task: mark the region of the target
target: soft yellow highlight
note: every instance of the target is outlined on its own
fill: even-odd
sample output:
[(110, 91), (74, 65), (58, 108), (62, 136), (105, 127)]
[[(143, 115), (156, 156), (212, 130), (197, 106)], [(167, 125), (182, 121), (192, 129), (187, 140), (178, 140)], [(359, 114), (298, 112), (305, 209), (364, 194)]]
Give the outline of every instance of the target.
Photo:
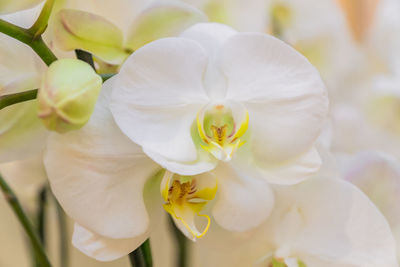
[[(197, 180), (204, 177), (197, 177), (197, 178), (185, 176), (178, 176), (166, 170), (161, 186), (161, 195), (166, 203), (163, 206), (166, 211), (173, 216), (176, 220), (180, 221), (193, 237), (200, 238), (206, 234), (211, 224), (211, 220), (209, 216), (204, 214), (200, 214), (200, 213), (208, 202), (210, 200), (214, 199), (217, 191), (217, 185), (216, 180), (213, 185), (207, 186), (198, 186), (202, 182)], [(203, 217), (207, 219), (207, 225), (203, 231), (198, 231), (195, 224), (195, 216)]]
[(197, 129), (200, 137), (203, 142), (200, 146), (201, 148), (215, 156), (218, 160), (229, 161), (232, 157), (234, 152), (245, 143), (240, 138), (245, 134), (248, 129), (249, 121), (249, 116), (246, 110), (245, 118), (237, 129), (234, 118), (230, 109), (222, 105), (215, 105), (212, 109), (205, 112), (203, 111), (198, 114), (196, 120)]

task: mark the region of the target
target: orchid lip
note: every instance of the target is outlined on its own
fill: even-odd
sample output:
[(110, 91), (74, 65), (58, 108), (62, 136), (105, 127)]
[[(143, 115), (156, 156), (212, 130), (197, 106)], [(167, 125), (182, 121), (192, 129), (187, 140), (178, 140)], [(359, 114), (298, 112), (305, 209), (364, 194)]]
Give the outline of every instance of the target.
[[(247, 110), (242, 106), (238, 104), (228, 103), (219, 103), (215, 104), (209, 104), (198, 113), (196, 120), (197, 129), (202, 142), (200, 145), (201, 148), (210, 153), (216, 158), (226, 162), (231, 160), (235, 151), (246, 142), (240, 139), (246, 132), (248, 128), (249, 118)], [(234, 111), (233, 107), (236, 108)]]
[[(214, 199), (217, 189), (216, 179), (212, 178), (211, 180), (204, 177), (195, 177), (179, 176), (166, 170), (161, 186), (161, 195), (166, 203), (163, 206), (166, 211), (177, 221), (181, 223), (188, 231), (194, 239), (203, 237), (207, 232), (211, 223), (211, 220), (209, 216), (201, 213), (206, 204), (211, 200)], [(203, 217), (207, 219), (207, 224), (203, 231), (199, 231), (196, 226), (195, 219), (197, 217)], [(204, 182), (208, 182), (211, 184), (207, 186)]]

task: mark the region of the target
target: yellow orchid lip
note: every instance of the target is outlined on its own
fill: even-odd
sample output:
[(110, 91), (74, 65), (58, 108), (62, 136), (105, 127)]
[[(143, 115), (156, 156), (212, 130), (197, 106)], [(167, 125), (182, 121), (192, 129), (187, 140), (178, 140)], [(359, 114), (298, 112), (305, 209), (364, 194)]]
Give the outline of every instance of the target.
[(238, 128), (236, 126), (236, 122), (231, 110), (227, 107), (221, 104), (214, 105), (210, 110), (202, 110), (197, 114), (196, 121), (197, 129), (200, 137), (203, 142), (200, 147), (212, 154), (218, 159), (224, 161), (230, 161), (234, 152), (246, 142), (240, 139), (247, 131), (249, 123), (249, 115), (246, 109), (245, 111), (245, 115)]
[[(195, 177), (179, 176), (166, 170), (161, 186), (161, 195), (166, 203), (162, 206), (174, 219), (179, 221), (189, 232), (194, 238), (201, 238), (206, 234), (211, 224), (210, 216), (200, 213), (208, 202), (216, 196), (217, 186), (216, 180), (209, 186), (205, 186), (204, 181), (200, 181), (201, 178), (207, 179), (204, 177)], [(195, 222), (195, 216), (203, 217), (207, 219), (207, 224), (204, 230), (200, 232), (197, 228)]]

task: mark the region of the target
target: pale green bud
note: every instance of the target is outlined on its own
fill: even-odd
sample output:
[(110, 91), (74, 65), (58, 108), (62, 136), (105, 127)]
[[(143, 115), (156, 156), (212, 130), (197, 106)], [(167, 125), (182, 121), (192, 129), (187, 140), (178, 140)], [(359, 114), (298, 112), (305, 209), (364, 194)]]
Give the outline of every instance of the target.
[(102, 80), (100, 76), (96, 74), (89, 64), (77, 59), (62, 59), (51, 64), (44, 76), (41, 87), (38, 94), (39, 110), (38, 114), (47, 128), (50, 130), (62, 133), (78, 129), (85, 125), (89, 119), (94, 109), (102, 84)]

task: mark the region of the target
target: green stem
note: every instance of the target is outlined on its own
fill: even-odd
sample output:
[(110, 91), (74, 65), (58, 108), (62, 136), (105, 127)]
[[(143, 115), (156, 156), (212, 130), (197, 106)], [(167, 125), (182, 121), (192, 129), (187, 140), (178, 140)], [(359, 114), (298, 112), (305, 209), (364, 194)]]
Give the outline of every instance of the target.
[(60, 245), (59, 244), (60, 254), (60, 266), (63, 267), (67, 267), (69, 266), (69, 262), (68, 235), (66, 217), (64, 211), (56, 199), (54, 197), (54, 199), (56, 203), (58, 220)]
[(132, 267), (151, 267), (153, 266), (151, 250), (150, 241), (148, 238), (142, 245), (135, 250), (129, 254), (129, 257), (131, 264)]
[(96, 71), (93, 59), (92, 54), (83, 50), (77, 49), (76, 48), (75, 53), (77, 57), (77, 58), (87, 63)]
[(41, 12), (38, 18), (32, 26), (28, 30), (33, 36), (35, 38), (43, 34), (46, 29), (48, 25), (48, 23), (53, 7), (55, 3), (55, 0), (47, 0), (41, 11)]
[(51, 265), (40, 242), (39, 238), (34, 230), (32, 224), (24, 212), (16, 196), (12, 190), (5, 181), (0, 174), (0, 186), (2, 190), (7, 201), (12, 209), (23, 227), (31, 242), (33, 250), (35, 251), (36, 258), (38, 262), (40, 267), (51, 267)]
[(18, 93), (11, 94), (0, 96), (0, 110), (8, 106), (18, 103), (35, 99), (37, 95), (38, 89), (32, 89), (34, 90), (25, 91)]
[(109, 79), (115, 75), (115, 73), (107, 73), (105, 74), (100, 74), (100, 75), (102, 78), (103, 82), (107, 81)]
[(22, 42), (30, 46), (41, 58), (44, 62), (48, 65), (57, 60), (56, 56), (53, 53), (47, 46), (44, 42), (41, 36), (35, 36), (28, 30), (21, 27), (15, 25), (4, 20), (0, 19), (0, 32), (1, 32)]
[[(37, 223), (37, 228), (38, 236), (44, 249), (46, 248), (46, 220), (46, 216), (47, 196), (47, 189), (45, 185), (40, 191), (38, 195), (38, 202), (37, 219), (36, 217)], [(40, 267), (41, 266), (37, 259), (35, 257), (35, 265), (36, 267)]]
[(45, 227), (46, 221), (46, 216), (47, 196), (47, 189), (45, 185), (42, 190), (39, 193), (38, 200), (39, 204), (37, 216), (37, 222), (38, 232), (39, 238), (44, 248), (46, 247)]
[(176, 226), (172, 218), (169, 215), (170, 221), (170, 225), (173, 231), (174, 237), (175, 237), (177, 254), (176, 255), (176, 262), (175, 266), (180, 267), (187, 267), (188, 265), (188, 255), (189, 251), (188, 244), (188, 240)]
[(17, 26), (2, 19), (0, 19), (0, 32), (1, 32), (14, 38), (26, 44), (31, 42), (32, 40), (32, 35), (25, 29), (21, 27)]
[(38, 37), (30, 42), (31, 43), (27, 43), (36, 53), (48, 66), (52, 63), (58, 59), (44, 42), (41, 36), (40, 36)]

